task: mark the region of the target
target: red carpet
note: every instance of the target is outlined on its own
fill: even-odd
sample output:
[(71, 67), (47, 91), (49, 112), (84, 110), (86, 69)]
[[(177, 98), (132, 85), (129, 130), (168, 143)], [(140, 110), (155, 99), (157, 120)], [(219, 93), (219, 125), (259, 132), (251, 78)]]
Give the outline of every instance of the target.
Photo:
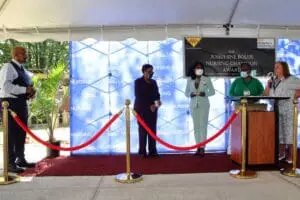
[[(203, 157), (193, 156), (193, 154), (176, 154), (162, 155), (158, 158), (142, 158), (137, 155), (131, 155), (131, 171), (137, 173), (146, 174), (191, 173), (218, 172), (227, 172), (232, 169), (237, 169), (240, 167), (233, 163), (225, 153), (217, 153), (215, 154), (207, 154)], [(26, 176), (90, 176), (111, 175), (115, 175), (119, 173), (125, 172), (126, 168), (125, 155), (110, 155), (104, 156), (77, 156), (50, 158), (45, 159), (38, 163), (35, 169), (29, 169), (21, 175)], [(279, 168), (267, 166), (268, 167), (261, 166), (259, 167), (254, 167), (258, 170), (277, 170)], [(299, 159), (298, 160), (298, 164), (300, 164)]]

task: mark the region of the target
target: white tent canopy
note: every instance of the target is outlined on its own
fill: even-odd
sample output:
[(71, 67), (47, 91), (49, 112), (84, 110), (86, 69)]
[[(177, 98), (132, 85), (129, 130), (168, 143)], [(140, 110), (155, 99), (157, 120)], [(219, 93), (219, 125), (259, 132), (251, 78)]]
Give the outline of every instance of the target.
[[(0, 39), (4, 39), (13, 38), (22, 41), (39, 41), (47, 39), (64, 40), (79, 40), (87, 38), (92, 38), (104, 40), (123, 40), (131, 37), (141, 40), (159, 40), (168, 37), (178, 38), (189, 35), (196, 35), (214, 37), (273, 37), (278, 38), (283, 37), (300, 39), (300, 0), (294, 0), (177, 0), (63, 0), (0, 0)], [(223, 25), (225, 24), (232, 24), (228, 35)]]

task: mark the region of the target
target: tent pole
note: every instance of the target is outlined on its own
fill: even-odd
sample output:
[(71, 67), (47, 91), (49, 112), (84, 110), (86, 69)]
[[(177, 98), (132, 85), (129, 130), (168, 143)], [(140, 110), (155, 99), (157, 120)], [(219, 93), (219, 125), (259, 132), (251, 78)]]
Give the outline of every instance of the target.
[(240, 0), (236, 0), (235, 4), (229, 18), (228, 24), (231, 25), (232, 21), (233, 18), (236, 12), (238, 6), (240, 2)]
[(0, 17), (2, 13), (4, 11), (4, 7), (9, 3), (9, 0), (4, 0), (0, 7)]
[(229, 17), (228, 23), (224, 24), (223, 27), (225, 28), (226, 34), (227, 35), (231, 34), (230, 33), (230, 28), (234, 27), (233, 26), (231, 23), (232, 23), (232, 18), (233, 20), (234, 14), (235, 14), (240, 1), (241, 0), (236, 0), (236, 1), (232, 10)]

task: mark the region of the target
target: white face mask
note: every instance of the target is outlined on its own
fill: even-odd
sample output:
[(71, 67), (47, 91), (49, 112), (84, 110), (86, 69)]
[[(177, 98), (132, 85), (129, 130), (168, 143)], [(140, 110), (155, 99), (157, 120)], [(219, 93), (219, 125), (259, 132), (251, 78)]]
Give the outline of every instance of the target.
[(243, 71), (241, 71), (240, 74), (242, 78), (244, 78), (248, 77), (248, 73)]
[(197, 69), (196, 68), (195, 73), (197, 76), (201, 76), (203, 73), (203, 69)]

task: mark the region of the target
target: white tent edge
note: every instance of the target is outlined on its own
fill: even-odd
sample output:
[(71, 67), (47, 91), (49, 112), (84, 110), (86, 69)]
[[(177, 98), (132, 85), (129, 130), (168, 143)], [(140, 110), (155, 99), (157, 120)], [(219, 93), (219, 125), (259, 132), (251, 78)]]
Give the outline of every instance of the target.
[(0, 30), (0, 40), (13, 39), (24, 42), (37, 42), (52, 39), (58, 41), (80, 41), (89, 38), (102, 41), (122, 41), (130, 38), (134, 38), (140, 41), (163, 40), (170, 38), (181, 39), (186, 36), (215, 37), (253, 38), (277, 38), (300, 39), (300, 26), (280, 26), (258, 25), (236, 25), (227, 33), (223, 25), (147, 25), (144, 26), (117, 26), (69, 27), (51, 27), (44, 28), (36, 27), (32, 28), (10, 29), (3, 27)]
[[(162, 20), (162, 24), (146, 25), (106, 25), (108, 26), (97, 25), (99, 22), (91, 26), (74, 26), (66, 27), (58, 24), (65, 18), (59, 18), (57, 12), (61, 11), (56, 6), (53, 14), (54, 18), (58, 17), (61, 21), (56, 21), (55, 27), (47, 26), (42, 27), (40, 22), (34, 23), (34, 19), (28, 15), (31, 23), (24, 23), (25, 27), (14, 26), (14, 23), (10, 24), (10, 14), (6, 16), (4, 24), (0, 25), (0, 40), (13, 39), (24, 42), (37, 42), (52, 39), (58, 41), (78, 41), (90, 38), (102, 41), (122, 41), (130, 38), (134, 38), (140, 41), (159, 40), (164, 40), (167, 38), (181, 39), (186, 36), (215, 37), (253, 38), (277, 38), (300, 39), (300, 23), (294, 26), (288, 25), (258, 25), (264, 21), (258, 21), (253, 24), (236, 20), (241, 18), (244, 14), (249, 9), (247, 1), (235, 0), (229, 5), (229, 17), (226, 21), (225, 25), (229, 26), (233, 25), (233, 27), (228, 29), (224, 28), (224, 24), (170, 24), (164, 25)], [(17, 1), (5, 0), (0, 0), (0, 18), (4, 13), (9, 14), (11, 9), (23, 9), (17, 5)], [(70, 0), (65, 4), (72, 8), (75, 5), (80, 5), (78, 12), (79, 16), (85, 11), (86, 5), (79, 2), (73, 2)], [(31, 3), (26, 11), (30, 14), (33, 10)], [(108, 10), (114, 11), (113, 3), (111, 3)], [(47, 15), (44, 21), (50, 21), (53, 19)], [(256, 8), (259, 9), (259, 5), (263, 7), (264, 4), (260, 5), (258, 0)], [(290, 5), (293, 8), (298, 5), (295, 2)], [(48, 6), (42, 6), (41, 9), (48, 10)], [(100, 6), (98, 11), (101, 11), (102, 5), (98, 2)], [(33, 28), (28, 24), (36, 24)], [(279, 8), (283, 4), (278, 4)], [(296, 23), (294, 20), (290, 23)], [(100, 2), (107, 2), (105, 0)], [(32, 3), (36, 2), (32, 0)], [(186, 15), (181, 15), (185, 17)]]

